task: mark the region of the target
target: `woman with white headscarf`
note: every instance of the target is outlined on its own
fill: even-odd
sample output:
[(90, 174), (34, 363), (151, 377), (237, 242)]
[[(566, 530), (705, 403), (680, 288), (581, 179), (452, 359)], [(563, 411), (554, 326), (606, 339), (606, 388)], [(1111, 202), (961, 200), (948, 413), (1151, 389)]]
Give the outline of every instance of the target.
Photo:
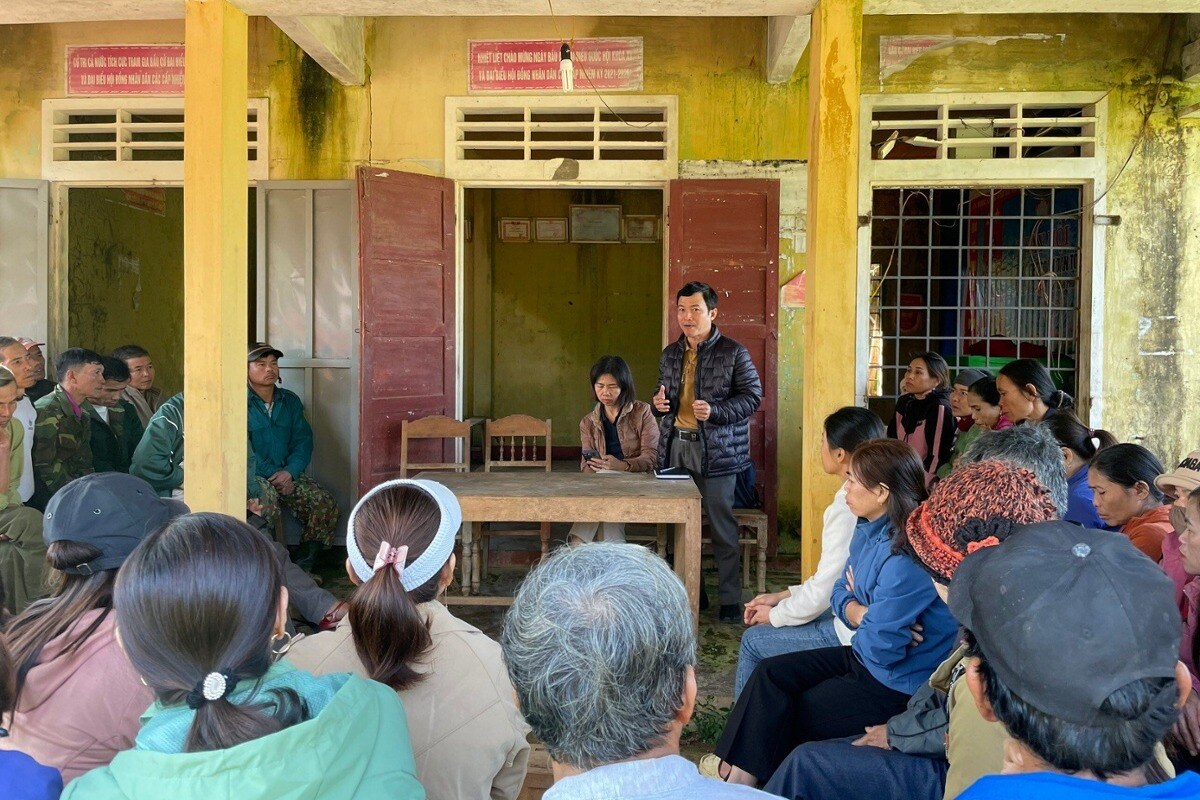
[(452, 492), (434, 481), (405, 479), (384, 482), (362, 498), (349, 517), (347, 537), (347, 573), (356, 587), (345, 619), (332, 631), (304, 639), (293, 645), (287, 659), (312, 673), (351, 672), (384, 683), (397, 691), (406, 709), (418, 775), (431, 800), (515, 799), (520, 792), (528, 765), (527, 725), (517, 708), (498, 644), (477, 629), (452, 615), (438, 599), (452, 579), (455, 567), (454, 540), (461, 523), (461, 508)]

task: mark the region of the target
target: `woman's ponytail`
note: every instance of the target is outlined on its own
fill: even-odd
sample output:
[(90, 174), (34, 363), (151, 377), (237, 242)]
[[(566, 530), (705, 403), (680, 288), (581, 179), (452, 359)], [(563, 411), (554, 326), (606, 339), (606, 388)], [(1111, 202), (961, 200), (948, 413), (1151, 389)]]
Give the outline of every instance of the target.
[[(356, 588), (349, 601), (348, 615), (357, 653), (371, 678), (398, 691), (411, 687), (424, 677), (415, 667), (433, 645), (426, 616), (418, 606), (435, 599), (439, 593), (442, 570), (411, 591), (404, 587), (400, 571), (386, 564)], [(426, 492), (413, 486), (397, 485), (367, 497), (356, 510), (352, 527), (355, 543), (369, 564), (385, 544), (390, 550), (407, 548), (406, 566), (416, 561), (430, 546), (439, 529), (441, 514), (437, 502)]]
[[(1051, 374), (1045, 365), (1035, 359), (1018, 359), (1006, 364), (998, 373), (1013, 383), (1024, 395), (1038, 397), (1048, 408), (1058, 410), (1070, 410), (1075, 408), (1074, 398), (1066, 392), (1056, 387)], [(1032, 396), (1029, 387), (1033, 388)]]
[(1059, 410), (1071, 410), (1075, 408), (1074, 398), (1069, 394), (1062, 390), (1055, 390), (1050, 397), (1049, 407)]
[[(427, 623), (410, 592), (404, 589), (399, 575), (392, 569), (381, 569), (370, 579), (357, 588), (350, 599), (348, 613), (356, 650), (370, 678), (398, 690), (407, 689), (424, 676), (414, 669), (414, 664), (433, 645)], [(439, 575), (432, 579), (435, 591)]]
[(280, 731), (310, 717), (307, 705), (295, 690), (282, 688), (270, 690), (263, 694), (271, 696), (271, 702), (245, 703), (232, 703), (228, 696), (202, 703), (197, 709), (184, 744), (184, 752), (197, 752), (221, 750)]
[[(243, 522), (220, 514), (201, 513), (182, 516), (146, 538), (128, 558), (116, 578), (114, 601), (122, 644), (137, 672), (165, 706), (189, 706), (195, 713), (184, 741), (184, 752), (221, 750), (274, 733), (310, 718), (307, 704), (291, 688), (260, 691), (258, 685), (273, 664), (271, 644), (280, 609), (284, 566), (268, 540)], [(247, 696), (234, 697), (239, 681), (257, 682)]]
[(1118, 444), (1116, 437), (1104, 429), (1089, 429), (1074, 413), (1067, 411), (1046, 417), (1040, 424), (1048, 429), (1061, 446), (1073, 451), (1079, 459), (1090, 464), (1100, 451)]

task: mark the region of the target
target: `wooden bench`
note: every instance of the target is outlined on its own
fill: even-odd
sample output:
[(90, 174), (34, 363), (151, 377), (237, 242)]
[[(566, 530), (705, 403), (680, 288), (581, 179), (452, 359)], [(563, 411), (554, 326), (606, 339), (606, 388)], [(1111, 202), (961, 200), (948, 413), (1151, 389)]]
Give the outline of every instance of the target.
[[(766, 565), (769, 546), (768, 529), (768, 518), (765, 512), (760, 509), (734, 509), (733, 514), (739, 530), (739, 545), (742, 549), (743, 585), (748, 586), (750, 582), (751, 547), (755, 548), (756, 561), (757, 592), (761, 594), (766, 592)], [(666, 526), (658, 525), (656, 548), (660, 556), (666, 557)], [(702, 544), (711, 544), (711, 537), (705, 536), (702, 540)], [(707, 516), (703, 521), (707, 525)]]
[[(750, 579), (750, 564), (749, 555), (751, 546), (756, 546), (756, 562), (757, 590), (758, 594), (766, 593), (766, 564), (769, 545), (768, 534), (768, 518), (765, 512), (759, 509), (734, 509), (734, 515), (739, 527), (739, 544), (742, 548), (743, 584), (748, 586)], [(748, 531), (752, 535), (744, 535)]]

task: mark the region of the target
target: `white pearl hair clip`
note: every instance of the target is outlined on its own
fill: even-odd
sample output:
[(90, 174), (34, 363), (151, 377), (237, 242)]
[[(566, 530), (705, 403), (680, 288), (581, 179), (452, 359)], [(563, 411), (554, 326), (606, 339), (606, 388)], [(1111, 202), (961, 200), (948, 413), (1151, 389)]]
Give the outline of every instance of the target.
[(218, 672), (211, 672), (204, 679), (202, 689), (202, 693), (205, 700), (214, 701), (226, 696), (227, 682), (225, 676)]

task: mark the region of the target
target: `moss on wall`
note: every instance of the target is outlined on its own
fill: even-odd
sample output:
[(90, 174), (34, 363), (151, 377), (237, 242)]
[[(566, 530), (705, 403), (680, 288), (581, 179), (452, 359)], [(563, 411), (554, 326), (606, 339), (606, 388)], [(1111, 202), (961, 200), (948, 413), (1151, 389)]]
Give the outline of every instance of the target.
[[(1200, 135), (1200, 125), (1181, 123), (1176, 115), (1180, 93), (1164, 91), (1165, 111), (1161, 103), (1139, 138), (1142, 116), (1135, 113), (1121, 114), (1119, 136), (1126, 144), (1110, 157), (1110, 169), (1119, 169), (1121, 160), (1132, 153), (1126, 173), (1109, 194), (1107, 213), (1121, 215), (1121, 225), (1106, 230), (1105, 345), (1103, 355), (1103, 425), (1124, 440), (1138, 440), (1168, 463), (1176, 461), (1200, 443), (1200, 415), (1195, 414), (1195, 400), (1200, 383), (1200, 327), (1194, 313), (1194, 299), (1200, 296)], [(1111, 102), (1129, 109), (1144, 107), (1156, 87), (1142, 84), (1119, 88)], [(1193, 96), (1186, 103), (1195, 104), (1200, 98)]]
[[(763, 78), (766, 24), (762, 18), (713, 19), (709, 18), (464, 18), (400, 17), (374, 19), (368, 54), (372, 70), (371, 91), (372, 118), (371, 157), (377, 163), (402, 164), (406, 161), (441, 161), (444, 156), (444, 97), (467, 95), (467, 51), (469, 39), (516, 39), (603, 36), (640, 36), (644, 38), (645, 94), (674, 94), (679, 97), (680, 159), (793, 159), (807, 156), (807, 62), (802, 62), (792, 83), (768, 85)], [(605, 93), (610, 102), (621, 95)]]
[(166, 204), (163, 216), (132, 206), (121, 189), (71, 189), (69, 197), (69, 224), (70, 228), (69, 343), (73, 346), (87, 347), (106, 354), (122, 344), (137, 343), (151, 352), (156, 366), (156, 383), (168, 396), (183, 389), (183, 345), (183, 216), (182, 189), (164, 189)]
[[(570, 203), (620, 204), (627, 214), (662, 214), (662, 192), (630, 191), (493, 190), (492, 194), (492, 224), (474, 235), (492, 238), (491, 347), (486, 346), (486, 332), (480, 330), (469, 346), (467, 371), (479, 375), (478, 360), (490, 360), (490, 406), (469, 409), (470, 414), (495, 417), (518, 413), (552, 419), (555, 445), (578, 446), (578, 421), (589, 409), (589, 369), (601, 354), (621, 355), (631, 366), (640, 399), (647, 400), (653, 393), (661, 347), (663, 254), (661, 243), (581, 244), (495, 241), (499, 218), (567, 217)], [(475, 269), (488, 268), (476, 261)]]
[(266, 18), (256, 17), (250, 19), (250, 66), (249, 79), (251, 96), (266, 96), (270, 102), (270, 178), (277, 180), (349, 179), (353, 177), (355, 167), (369, 158), (369, 86), (345, 86), (336, 81)]
[[(1094, 90), (1107, 95), (1108, 121), (1104, 136), (1109, 187), (1105, 213), (1122, 217), (1120, 226), (1094, 229), (1094, 241), (1104, 252), (1103, 348), (1092, 359), (1102, 370), (1098, 423), (1124, 440), (1140, 440), (1169, 462), (1200, 443), (1200, 418), (1188, 403), (1200, 386), (1200, 327), (1181, 299), (1200, 296), (1200, 143), (1200, 124), (1180, 121), (1179, 111), (1200, 101), (1200, 91), (1174, 83), (1183, 41), (1183, 18), (1166, 15), (1085, 15), (918, 17), (868, 17), (864, 29), (864, 91), (907, 92), (954, 91), (973, 92)], [(990, 37), (995, 43), (967, 42), (927, 53), (888, 77), (880, 76), (880, 36), (904, 34)], [(1144, 112), (1152, 100), (1156, 109), (1143, 128)], [(1011, 38), (1034, 33), (1044, 38)], [(1160, 89), (1160, 73), (1169, 77)]]

